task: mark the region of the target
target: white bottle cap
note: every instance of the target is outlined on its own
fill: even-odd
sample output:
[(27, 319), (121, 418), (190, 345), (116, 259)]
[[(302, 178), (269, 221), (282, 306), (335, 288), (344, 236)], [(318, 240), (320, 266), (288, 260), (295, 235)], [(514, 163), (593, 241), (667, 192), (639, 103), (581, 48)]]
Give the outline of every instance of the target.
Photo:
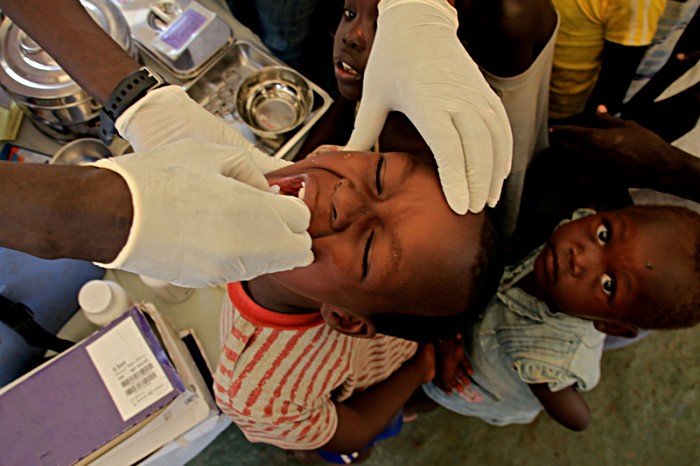
[(133, 305), (133, 300), (124, 289), (117, 283), (105, 280), (93, 280), (86, 283), (80, 290), (78, 296), (78, 302), (86, 317), (90, 321), (99, 326), (103, 326), (110, 322), (124, 313)]

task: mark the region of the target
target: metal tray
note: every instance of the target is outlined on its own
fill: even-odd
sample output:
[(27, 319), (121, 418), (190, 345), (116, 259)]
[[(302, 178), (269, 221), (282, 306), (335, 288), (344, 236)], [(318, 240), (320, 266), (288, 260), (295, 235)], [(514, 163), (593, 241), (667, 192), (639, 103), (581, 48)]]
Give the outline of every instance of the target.
[(177, 60), (173, 61), (163, 55), (151, 46), (151, 42), (162, 30), (166, 28), (168, 23), (158, 18), (154, 11), (166, 12), (165, 8), (169, 8), (167, 15), (169, 21), (174, 19), (182, 13), (194, 0), (131, 0), (127, 2), (117, 2), (129, 26), (132, 37), (142, 57), (146, 57), (155, 63), (155, 67), (151, 64), (164, 78), (167, 82), (187, 87), (211, 66), (225, 53), (225, 49), (233, 43), (234, 35), (230, 26), (220, 18), (216, 18)]
[(305, 77), (314, 94), (314, 105), (306, 120), (300, 127), (285, 135), (274, 138), (261, 138), (253, 134), (237, 113), (235, 107), (235, 94), (242, 80), (252, 72), (265, 66), (276, 65), (288, 66), (287, 65), (259, 47), (248, 41), (237, 40), (218, 61), (186, 89), (189, 95), (211, 113), (220, 117), (241, 131), (253, 144), (264, 152), (277, 158), (284, 158), (288, 155), (293, 156), (292, 150), (301, 142), (310, 129), (327, 110), (333, 101), (330, 95)]

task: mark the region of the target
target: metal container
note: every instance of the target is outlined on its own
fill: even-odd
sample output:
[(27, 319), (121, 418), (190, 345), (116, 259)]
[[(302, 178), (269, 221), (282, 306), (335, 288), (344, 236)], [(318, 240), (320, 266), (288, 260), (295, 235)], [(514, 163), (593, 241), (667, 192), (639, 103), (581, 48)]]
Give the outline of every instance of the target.
[(234, 35), (230, 26), (223, 20), (217, 17), (187, 48), (179, 58), (172, 60), (164, 55), (152, 46), (153, 39), (181, 15), (191, 3), (201, 3), (191, 0), (133, 0), (126, 2), (120, 2), (119, 7), (127, 21), (133, 38), (142, 56), (147, 57), (153, 62), (152, 66), (167, 82), (187, 88), (220, 59), (225, 52), (226, 48), (234, 42)]
[(284, 63), (266, 51), (250, 42), (238, 39), (231, 47), (227, 48), (225, 55), (195, 82), (186, 88), (189, 95), (206, 109), (240, 131), (255, 147), (276, 158), (292, 158), (311, 128), (329, 108), (332, 102), (330, 95), (310, 80), (305, 79), (313, 94), (313, 101), (308, 116), (301, 125), (285, 133), (275, 137), (262, 137), (258, 134), (253, 133), (237, 110), (235, 98), (240, 85), (247, 77), (262, 68), (270, 66), (285, 66)]
[(94, 162), (100, 159), (111, 157), (112, 153), (109, 147), (104, 144), (101, 140), (94, 138), (82, 138), (71, 141), (58, 150), (49, 162), (50, 164), (69, 165), (77, 165)]
[[(61, 140), (71, 140), (80, 136), (97, 134), (100, 107), (83, 89), (78, 86), (50, 56), (8, 18), (5, 18), (0, 26), (0, 84), (4, 89), (32, 119), (33, 123), (43, 132), (51, 137)], [(110, 0), (81, 0), (81, 3), (91, 16), (111, 37), (135, 58), (136, 54), (130, 36), (129, 27), (118, 7)]]
[(238, 88), (235, 99), (237, 112), (255, 134), (261, 137), (276, 137), (294, 129), (303, 123), (308, 116), (313, 105), (313, 94), (309, 85), (303, 76), (291, 68), (279, 66), (269, 66), (257, 70), (244, 79)]

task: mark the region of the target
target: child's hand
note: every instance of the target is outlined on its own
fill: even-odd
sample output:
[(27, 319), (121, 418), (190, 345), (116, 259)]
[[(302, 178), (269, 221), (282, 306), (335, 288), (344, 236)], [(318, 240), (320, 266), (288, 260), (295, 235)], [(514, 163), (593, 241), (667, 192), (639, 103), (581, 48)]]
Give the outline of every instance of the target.
[(653, 187), (658, 174), (672, 165), (672, 161), (665, 159), (669, 146), (660, 136), (632, 121), (610, 116), (604, 106), (598, 106), (597, 115), (600, 127), (596, 128), (573, 126), (553, 126), (550, 130), (550, 139), (553, 146), (559, 146), (571, 153), (601, 162), (617, 173), (625, 175), (632, 186)]
[(331, 145), (325, 144), (319, 146), (306, 156), (306, 158), (310, 158), (318, 155), (325, 152), (331, 152), (340, 151), (342, 147), (335, 145)]
[(438, 342), (436, 350), (437, 377), (432, 381), (442, 390), (449, 394), (454, 389), (461, 391), (463, 386), (470, 385), (469, 377), (473, 372), (470, 364), (467, 358), (461, 342), (461, 334), (456, 337), (446, 341)]

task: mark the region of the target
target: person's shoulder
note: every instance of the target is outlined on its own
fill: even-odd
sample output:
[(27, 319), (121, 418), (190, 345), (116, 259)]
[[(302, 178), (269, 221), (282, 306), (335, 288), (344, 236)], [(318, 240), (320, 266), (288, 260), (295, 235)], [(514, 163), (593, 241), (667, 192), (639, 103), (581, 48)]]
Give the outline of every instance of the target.
[(531, 40), (534, 38), (545, 43), (549, 38), (552, 28), (549, 24), (555, 24), (552, 20), (556, 18), (556, 11), (549, 0), (499, 0), (498, 18), (493, 18), (503, 34), (512, 39), (521, 39), (525, 38)]

